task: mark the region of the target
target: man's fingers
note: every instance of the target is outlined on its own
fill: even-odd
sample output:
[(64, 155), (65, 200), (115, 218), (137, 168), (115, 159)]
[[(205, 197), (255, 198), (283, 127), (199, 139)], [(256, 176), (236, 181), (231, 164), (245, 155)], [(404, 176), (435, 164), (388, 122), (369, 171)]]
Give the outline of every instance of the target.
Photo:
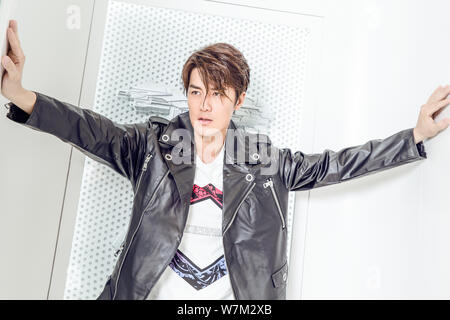
[(23, 62), (24, 58), (24, 55), (22, 49), (21, 49), (19, 41), (14, 32), (13, 29), (9, 28), (8, 29), (7, 34), (8, 32), (8, 37), (12, 52), (20, 61), (18, 62)]
[(431, 116), (433, 120), (445, 109), (443, 108), (440, 109), (431, 115)]
[(16, 38), (17, 38), (19, 44), (20, 46), (20, 41), (18, 31), (18, 25), (16, 20), (10, 20), (9, 27), (12, 28)]
[[(17, 37), (18, 38), (19, 38), (18, 35), (18, 25), (16, 20), (10, 20), (10, 26), (13, 30)], [(19, 41), (20, 43), (20, 40)]]
[(450, 93), (450, 85), (447, 85), (443, 86), (439, 86), (433, 93), (430, 97), (427, 103), (432, 103), (437, 102), (447, 97)]
[(449, 103), (450, 105), (450, 98), (448, 98), (435, 103), (429, 104), (425, 106), (426, 113), (429, 117), (430, 116), (435, 113), (435, 112), (448, 105)]

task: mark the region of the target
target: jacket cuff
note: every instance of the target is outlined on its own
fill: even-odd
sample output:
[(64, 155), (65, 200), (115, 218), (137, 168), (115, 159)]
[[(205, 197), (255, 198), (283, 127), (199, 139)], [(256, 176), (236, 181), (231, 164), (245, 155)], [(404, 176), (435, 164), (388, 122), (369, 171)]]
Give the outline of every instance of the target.
[(409, 128), (402, 131), (404, 134), (405, 132), (407, 136), (408, 148), (408, 154), (412, 153), (412, 157), (411, 160), (422, 160), (427, 158), (424, 145), (422, 141), (416, 144), (415, 142), (414, 135), (414, 128)]
[(17, 122), (18, 123), (29, 125), (32, 120), (36, 117), (37, 110), (39, 107), (39, 103), (41, 99), (40, 93), (33, 91), (36, 95), (37, 98), (31, 114), (29, 114), (24, 111), (12, 102), (7, 103), (3, 106), (9, 110), (6, 116), (13, 121)]
[(411, 149), (413, 149), (413, 153), (416, 155), (414, 156), (425, 159), (427, 158), (427, 153), (426, 155), (425, 147), (422, 140), (417, 144), (415, 143), (414, 134), (414, 128), (408, 128), (410, 129), (405, 129), (407, 130), (409, 134), (409, 138), (411, 145), (411, 146), (415, 146)]
[(420, 142), (416, 144), (416, 145), (419, 155), (424, 158), (427, 158), (427, 154), (425, 150), (425, 145), (424, 147), (423, 141)]

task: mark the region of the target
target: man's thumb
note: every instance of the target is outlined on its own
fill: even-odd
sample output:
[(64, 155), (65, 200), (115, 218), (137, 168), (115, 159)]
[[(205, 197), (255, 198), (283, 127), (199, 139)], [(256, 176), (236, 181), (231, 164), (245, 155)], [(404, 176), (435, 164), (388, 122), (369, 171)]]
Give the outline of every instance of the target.
[(439, 132), (445, 129), (450, 126), (450, 118), (445, 118), (437, 122), (437, 124)]
[(16, 71), (16, 67), (12, 60), (11, 60), (9, 56), (6, 55), (2, 57), (2, 66), (7, 70), (8, 74), (13, 75)]

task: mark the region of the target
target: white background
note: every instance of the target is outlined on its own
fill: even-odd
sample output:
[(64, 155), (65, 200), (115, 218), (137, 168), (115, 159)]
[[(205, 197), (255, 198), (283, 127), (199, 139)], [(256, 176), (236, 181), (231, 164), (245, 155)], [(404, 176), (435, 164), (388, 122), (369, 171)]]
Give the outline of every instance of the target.
[[(448, 189), (449, 174), (445, 170), (448, 162), (450, 133), (446, 132), (425, 143), (428, 159), (343, 184), (301, 193), (294, 223), (296, 237), (293, 243), (288, 290), (288, 298), (450, 298), (449, 216)], [(448, 40), (450, 2), (442, 0), (363, 1), (359, 0), (279, 1), (233, 1), (238, 4), (314, 15), (323, 21), (322, 63), (317, 72), (320, 84), (314, 89), (316, 114), (313, 149), (305, 151), (321, 152), (326, 148), (337, 150), (343, 147), (360, 144), (370, 139), (386, 137), (398, 131), (415, 126), (419, 110), (437, 86), (448, 83), (450, 47)], [(81, 180), (81, 162), (79, 152), (55, 138), (12, 123), (5, 115), (7, 110), (2, 107), (0, 122), (0, 151), (0, 249), (3, 255), (0, 270), (0, 299), (59, 299), (63, 297), (64, 277), (57, 273), (68, 259), (71, 239), (64, 238), (65, 231), (73, 228), (74, 218), (62, 215), (69, 206), (76, 209), (76, 203), (65, 201), (67, 175), (73, 175)], [(39, 91), (74, 104), (79, 105), (91, 23), (99, 23), (92, 16), (94, 1), (18, 0), (17, 18), (22, 46), (27, 58), (23, 83), (27, 89)], [(80, 29), (68, 29), (67, 24), (67, 8), (75, 3), (81, 10)]]

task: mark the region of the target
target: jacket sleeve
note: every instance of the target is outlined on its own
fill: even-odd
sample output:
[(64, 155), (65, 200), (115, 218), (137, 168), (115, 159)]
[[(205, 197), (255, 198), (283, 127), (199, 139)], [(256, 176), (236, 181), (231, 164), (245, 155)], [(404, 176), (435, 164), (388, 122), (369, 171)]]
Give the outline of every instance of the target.
[(427, 158), (423, 142), (414, 144), (413, 127), (399, 132), (384, 139), (371, 140), (359, 146), (347, 147), (336, 152), (332, 150), (326, 149), (323, 153), (311, 154), (305, 154), (298, 151), (293, 154), (289, 148), (279, 149), (280, 163), (280, 175), (283, 182), (288, 190), (293, 191), (307, 190), (343, 182), (349, 180), (415, 161)]
[(38, 96), (31, 115), (27, 113), (11, 102), (4, 105), (9, 109), (7, 117), (32, 129), (51, 134), (76, 148), (84, 154), (92, 159), (108, 166), (121, 175), (127, 178), (134, 184), (136, 163), (146, 148), (146, 132), (148, 128), (148, 122), (132, 124), (119, 124), (96, 112), (66, 103), (38, 92), (33, 91)]

